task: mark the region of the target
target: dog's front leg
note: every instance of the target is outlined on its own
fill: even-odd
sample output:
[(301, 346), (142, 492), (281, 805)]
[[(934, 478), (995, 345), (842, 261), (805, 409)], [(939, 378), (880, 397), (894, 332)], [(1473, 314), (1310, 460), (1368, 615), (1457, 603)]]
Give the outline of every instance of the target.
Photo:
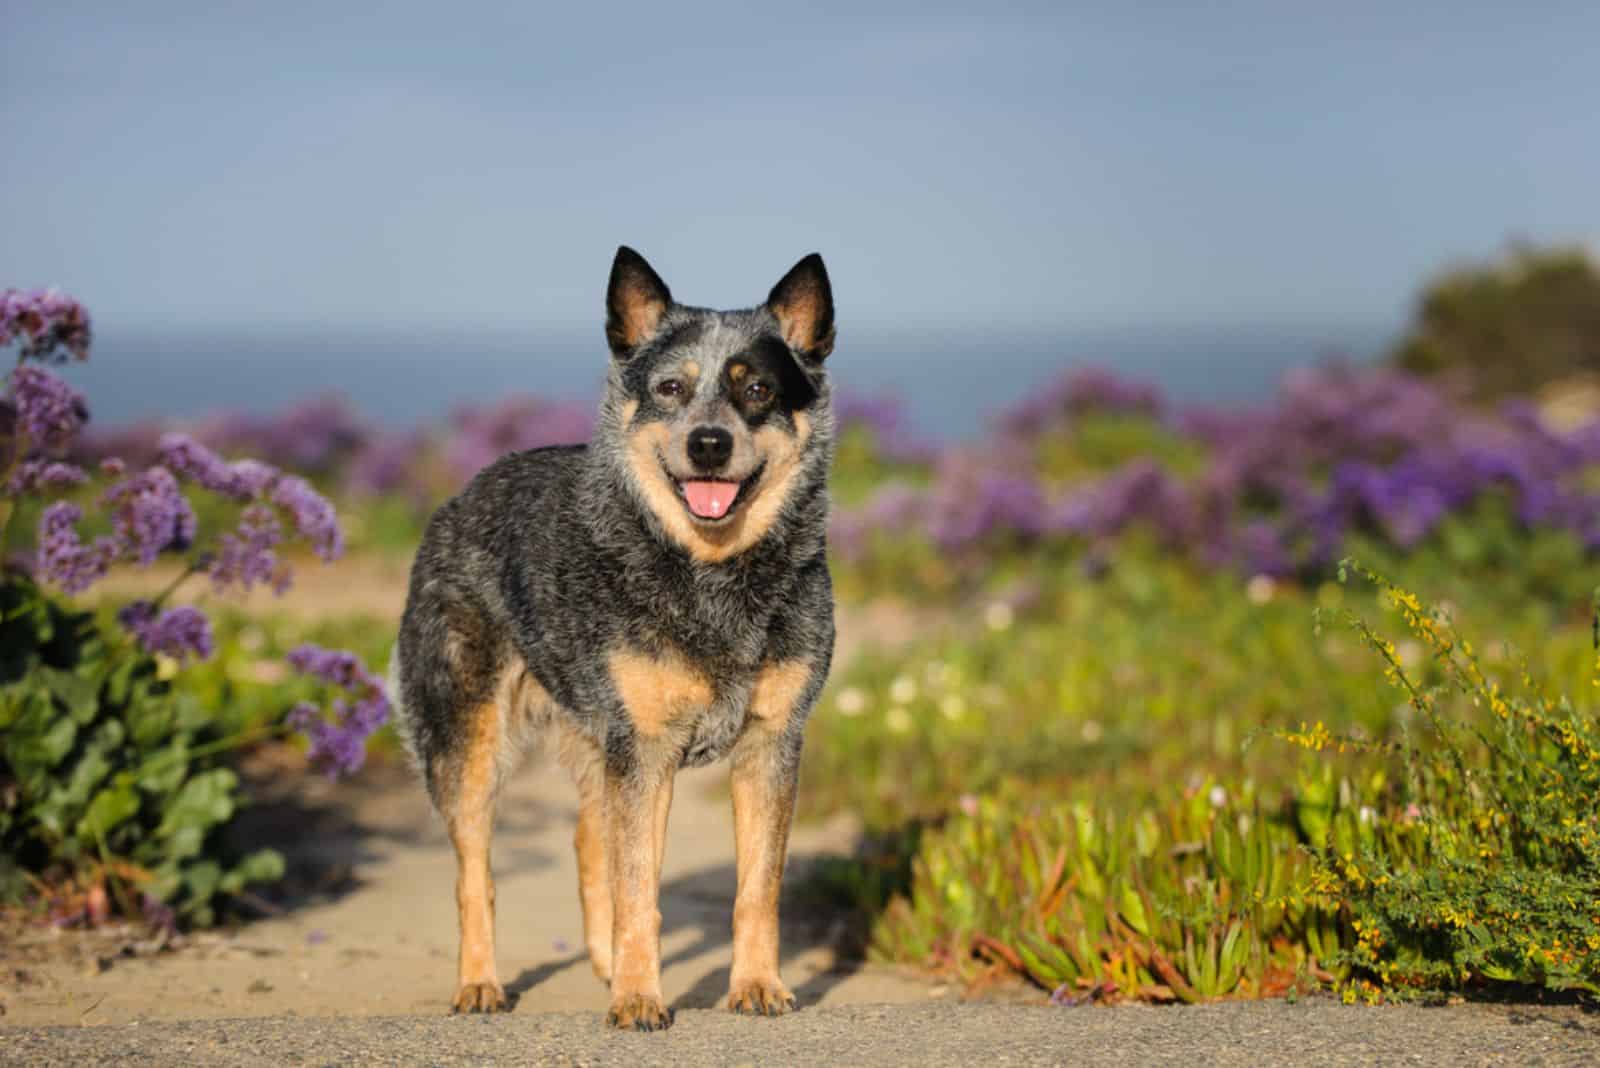
[(793, 1007), (796, 1001), (779, 976), (779, 899), (796, 792), (803, 726), (809, 706), (822, 682), (810, 663), (791, 661), (764, 667), (753, 687), (747, 724), (732, 754), (731, 780), (737, 861), (737, 888), (733, 918), (734, 940), (728, 1007), (738, 1013), (781, 1015)]
[(659, 886), (676, 761), (668, 761), (647, 746), (647, 752), (625, 769), (607, 762), (605, 808), (607, 864), (612, 900), (611, 981), (612, 1001), (606, 1022), (620, 1029), (654, 1031), (670, 1027), (671, 1019), (662, 998), (660, 982), (660, 935)]

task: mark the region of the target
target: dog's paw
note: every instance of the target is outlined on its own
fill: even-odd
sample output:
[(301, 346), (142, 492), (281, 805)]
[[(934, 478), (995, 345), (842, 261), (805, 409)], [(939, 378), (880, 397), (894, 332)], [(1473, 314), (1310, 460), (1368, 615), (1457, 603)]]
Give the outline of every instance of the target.
[(795, 1007), (795, 998), (777, 976), (766, 979), (754, 979), (735, 983), (729, 991), (728, 1008), (738, 1014), (775, 1016), (782, 1015)]
[(486, 982), (468, 983), (462, 984), (454, 998), (451, 1010), (452, 1014), (494, 1013), (507, 1011), (509, 1006), (505, 993), (497, 982), (491, 980)]
[(606, 1018), (608, 1026), (621, 1030), (629, 1030), (653, 1032), (666, 1029), (671, 1026), (672, 1016), (658, 996), (634, 994), (619, 997), (613, 1001)]

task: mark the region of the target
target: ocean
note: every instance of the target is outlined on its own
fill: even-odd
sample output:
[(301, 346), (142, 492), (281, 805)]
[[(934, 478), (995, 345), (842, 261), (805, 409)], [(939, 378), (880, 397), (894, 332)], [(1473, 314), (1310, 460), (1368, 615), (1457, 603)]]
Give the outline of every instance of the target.
[[(365, 416), (384, 426), (399, 428), (441, 421), (457, 406), (484, 403), (510, 393), (531, 393), (554, 399), (591, 402), (597, 397), (608, 357), (599, 325), (590, 330), (407, 332), (391, 329), (223, 329), (126, 332), (99, 326), (90, 363), (67, 368), (66, 373), (89, 397), (95, 426), (103, 428), (145, 419), (190, 419), (225, 409), (268, 414), (310, 397), (339, 393)], [(910, 427), (929, 440), (948, 441), (977, 435), (996, 415), (1073, 366), (1096, 365), (1160, 386), (1175, 403), (1244, 405), (1269, 398), (1285, 370), (1333, 358), (1364, 360), (1380, 355), (1389, 340), (1387, 331), (1371, 328), (1111, 328), (1097, 331), (844, 329), (829, 364), (837, 390), (900, 398)]]

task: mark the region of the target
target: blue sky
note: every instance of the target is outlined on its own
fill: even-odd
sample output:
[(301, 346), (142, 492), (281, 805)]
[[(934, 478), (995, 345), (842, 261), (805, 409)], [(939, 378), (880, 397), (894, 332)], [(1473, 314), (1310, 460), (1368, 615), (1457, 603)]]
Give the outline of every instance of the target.
[(858, 5), (388, 4), (362, 15), (344, 4), (41, 4), (8, 0), (1, 39), (0, 285), (62, 284), (120, 328), (226, 324), (557, 327), (596, 323), (608, 261), (618, 242), (640, 248), (685, 301), (726, 306), (754, 303), (803, 252), (822, 250), (833, 274), (842, 323), (933, 327), (1397, 323), (1421, 278), (1450, 259), (1490, 255), (1510, 237), (1592, 239), (1600, 228), (1600, 77), (1593, 61), (1600, 11), (1594, 4), (1151, 4), (946, 7), (927, 3), (866, 12)]

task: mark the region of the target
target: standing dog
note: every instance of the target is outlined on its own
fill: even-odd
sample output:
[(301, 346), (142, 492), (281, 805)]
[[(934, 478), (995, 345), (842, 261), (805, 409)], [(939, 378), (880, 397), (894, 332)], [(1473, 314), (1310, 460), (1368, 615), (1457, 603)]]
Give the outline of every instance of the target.
[(456, 849), (460, 938), (455, 1012), (494, 1012), (508, 1006), (496, 974), (490, 840), (496, 792), (528, 742), (552, 734), (580, 795), (576, 845), (586, 944), (594, 969), (611, 990), (610, 1025), (648, 1031), (671, 1025), (661, 994), (658, 895), (674, 774), (681, 767), (730, 758), (737, 861), (729, 1008), (744, 1013), (783, 1014), (795, 1001), (778, 976), (778, 906), (805, 722), (829, 669), (834, 638), (831, 584), (825, 558), (826, 475), (834, 446), (830, 388), (822, 366), (834, 342), (833, 300), (823, 261), (815, 253), (798, 262), (756, 309), (724, 312), (680, 305), (645, 260), (625, 246), (616, 253), (608, 286), (606, 331), (612, 356), (600, 417), (591, 444), (516, 452), (489, 466), (432, 517), (416, 559), (390, 677), (400, 725)]

